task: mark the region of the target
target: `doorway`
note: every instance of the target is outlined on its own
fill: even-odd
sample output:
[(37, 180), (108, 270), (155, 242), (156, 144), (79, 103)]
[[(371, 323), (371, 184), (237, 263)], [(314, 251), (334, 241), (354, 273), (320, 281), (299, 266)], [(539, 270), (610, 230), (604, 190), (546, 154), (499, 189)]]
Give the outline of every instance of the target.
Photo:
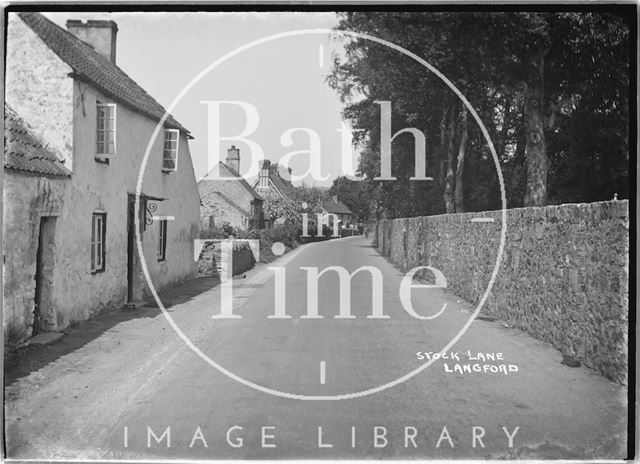
[(34, 278), (35, 282), (34, 309), (34, 317), (32, 329), (32, 337), (45, 331), (55, 329), (55, 324), (52, 301), (53, 293), (53, 277), (54, 261), (55, 239), (55, 217), (51, 216), (42, 216), (39, 221), (38, 238), (38, 242), (36, 256), (36, 270)]
[(127, 232), (127, 302), (131, 302), (133, 299), (133, 295), (135, 255), (135, 219), (135, 196), (130, 194), (128, 195)]
[[(139, 270), (137, 252), (135, 228), (135, 208), (136, 194), (128, 194), (127, 207), (127, 303), (131, 302), (141, 298), (139, 280)], [(141, 241), (143, 238), (144, 222), (145, 218), (146, 198), (140, 195), (140, 219), (139, 224)]]

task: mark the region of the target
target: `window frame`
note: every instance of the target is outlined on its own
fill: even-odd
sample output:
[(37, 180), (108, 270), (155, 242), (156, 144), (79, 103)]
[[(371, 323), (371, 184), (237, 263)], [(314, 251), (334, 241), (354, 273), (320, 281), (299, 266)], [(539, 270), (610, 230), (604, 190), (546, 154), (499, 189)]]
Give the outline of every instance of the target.
[(157, 261), (160, 262), (166, 261), (167, 236), (168, 219), (162, 219), (158, 221), (159, 226), (158, 229), (158, 238), (157, 257)]
[[(96, 129), (95, 133), (96, 139), (95, 149), (96, 153), (94, 158), (99, 161), (108, 162), (109, 157), (117, 155), (117, 103), (107, 103), (96, 100)], [(102, 153), (99, 151), (100, 143), (102, 143), (104, 148), (105, 144), (108, 148), (109, 142), (107, 141), (99, 142), (98, 133), (101, 132), (109, 133), (109, 129), (102, 129), (99, 124), (100, 114), (99, 107), (111, 108), (110, 109), (113, 113), (113, 153)]]
[[(162, 172), (168, 173), (177, 171), (179, 151), (180, 134), (180, 130), (178, 129), (169, 128), (165, 127), (163, 132), (164, 136), (163, 140), (162, 163)], [(167, 133), (176, 134), (175, 143), (176, 144), (175, 149), (168, 149), (166, 147), (166, 143), (173, 141), (167, 138)], [(167, 154), (168, 150), (171, 154), (171, 150), (175, 150), (174, 157), (172, 158), (167, 158)], [(170, 160), (173, 161), (173, 168), (165, 166), (165, 162)]]
[(103, 212), (92, 212), (91, 231), (91, 243), (90, 248), (91, 258), (90, 256), (91, 273), (94, 274), (105, 272), (106, 268), (106, 224), (107, 214)]

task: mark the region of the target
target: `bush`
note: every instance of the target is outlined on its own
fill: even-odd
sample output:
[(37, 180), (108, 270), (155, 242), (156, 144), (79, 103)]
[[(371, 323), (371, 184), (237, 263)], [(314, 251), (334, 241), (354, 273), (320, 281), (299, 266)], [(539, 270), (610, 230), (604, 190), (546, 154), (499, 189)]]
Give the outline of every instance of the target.
[(227, 223), (226, 223), (219, 227), (209, 227), (211, 228), (201, 230), (200, 237), (202, 239), (226, 239), (231, 235), (236, 236), (234, 228)]
[(260, 246), (260, 262), (271, 262), (275, 257), (271, 249), (274, 243), (279, 242), (283, 243), (287, 251), (296, 248), (300, 242), (301, 229), (296, 225), (290, 224), (278, 225), (271, 228), (263, 229), (253, 229), (248, 231), (244, 230), (235, 229), (227, 224), (222, 225), (224, 226), (206, 229), (202, 231), (200, 237), (203, 239), (225, 239), (232, 236), (237, 239), (255, 239), (259, 240)]
[(272, 251), (272, 247), (274, 243), (279, 242), (283, 243), (287, 251), (296, 248), (298, 245), (301, 231), (294, 225), (280, 225), (265, 229), (255, 229), (248, 231), (239, 231), (237, 238), (258, 239), (260, 244), (260, 262), (271, 262), (275, 257)]

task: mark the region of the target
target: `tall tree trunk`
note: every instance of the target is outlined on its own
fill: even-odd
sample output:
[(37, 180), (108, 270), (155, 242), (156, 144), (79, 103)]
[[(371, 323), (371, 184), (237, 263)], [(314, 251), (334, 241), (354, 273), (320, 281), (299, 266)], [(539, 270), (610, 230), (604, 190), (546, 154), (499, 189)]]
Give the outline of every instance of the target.
[[(503, 106), (504, 106), (501, 130), (499, 131), (495, 146), (496, 152), (500, 161), (505, 159), (508, 134), (512, 115), (513, 97), (509, 92), (504, 97)], [(490, 176), (490, 180), (488, 196), (488, 205), (489, 209), (498, 209), (502, 207), (501, 202), (501, 194), (497, 171), (495, 175)]]
[(461, 135), (457, 159), (456, 176), (454, 197), (455, 211), (459, 213), (464, 212), (464, 199), (463, 188), (464, 184), (463, 179), (465, 159), (468, 141), (468, 119), (467, 108), (463, 104), (461, 115), (460, 127)]
[(509, 122), (511, 117), (512, 107), (512, 103), (513, 99), (510, 94), (505, 94), (503, 102), (503, 117), (500, 131), (495, 146), (498, 157), (504, 156), (505, 152), (507, 136), (508, 136)]
[(514, 158), (510, 161), (509, 170), (505, 178), (505, 186), (507, 190), (507, 202), (509, 207), (519, 207), (523, 206), (523, 202), (526, 182), (526, 167), (525, 148), (526, 144), (525, 127), (525, 116), (523, 111), (517, 123), (516, 146)]
[(442, 192), (443, 190), (444, 192), (447, 169), (447, 163), (446, 154), (447, 153), (443, 152), (443, 156), (445, 156), (440, 162), (440, 167), (439, 178), (438, 183), (441, 190)]
[(440, 140), (440, 144), (439, 151), (440, 157), (438, 173), (438, 184), (440, 189), (444, 190), (445, 184), (446, 173), (447, 157), (446, 148), (447, 150), (447, 125), (449, 110), (451, 109), (447, 105), (443, 110), (441, 120), (439, 124)]
[(533, 57), (528, 66), (524, 108), (526, 139), (525, 152), (527, 167), (527, 177), (524, 201), (524, 206), (545, 206), (547, 197), (547, 179), (549, 164), (547, 156), (544, 130), (543, 107), (544, 61), (546, 50), (539, 50)]
[(448, 127), (447, 167), (447, 172), (445, 180), (445, 185), (444, 198), (446, 213), (454, 213), (455, 211), (454, 195), (455, 185), (455, 147), (456, 125), (457, 116), (454, 103), (450, 107)]

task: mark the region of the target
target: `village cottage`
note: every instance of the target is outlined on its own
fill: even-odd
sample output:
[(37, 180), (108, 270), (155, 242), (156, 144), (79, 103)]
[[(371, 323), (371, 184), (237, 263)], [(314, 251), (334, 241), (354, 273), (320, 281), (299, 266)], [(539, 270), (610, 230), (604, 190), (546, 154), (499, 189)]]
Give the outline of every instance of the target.
[(287, 196), (294, 187), (291, 181), (292, 170), (278, 163), (272, 163), (269, 159), (264, 159), (261, 164), (258, 178), (253, 187), (260, 193), (267, 194), (273, 194), (282, 197)]
[[(67, 21), (68, 32), (38, 13), (9, 14), (6, 55), (6, 101), (9, 106), (5, 153), (4, 218), (4, 326), (7, 346), (16, 345), (39, 331), (62, 330), (72, 322), (85, 320), (105, 308), (113, 308), (142, 298), (149, 293), (135, 242), (134, 202), (138, 177), (144, 155), (153, 132), (166, 110), (116, 65), (116, 24), (112, 21)], [(188, 144), (189, 131), (169, 115), (152, 146), (147, 160), (141, 187), (139, 228), (146, 267), (156, 290), (196, 275), (196, 266), (193, 257), (194, 239), (199, 237), (199, 197)]]
[(335, 219), (336, 217), (341, 228), (354, 227), (356, 219), (352, 211), (343, 203), (339, 200), (337, 195), (333, 195), (330, 199), (324, 200), (320, 202), (313, 208), (313, 212), (317, 214), (319, 213), (326, 216), (328, 219), (328, 225), (333, 226), (334, 217)]
[[(261, 163), (259, 171), (259, 175), (254, 185), (257, 192), (267, 199), (276, 200), (280, 198), (291, 198), (291, 193), (295, 188), (291, 181), (292, 169), (279, 164), (280, 163), (272, 163), (269, 159), (264, 159)], [(281, 224), (286, 220), (283, 216), (274, 220), (266, 219), (264, 224), (268, 227)]]
[(27, 124), (12, 108), (5, 106), (4, 149), (4, 199), (3, 204), (4, 234), (4, 289), (5, 339), (10, 345), (24, 339), (29, 328), (34, 332), (44, 331), (56, 323), (53, 319), (36, 316), (50, 314), (50, 300), (52, 289), (51, 271), (55, 263), (55, 229), (70, 182), (71, 172), (64, 167), (63, 161), (38, 138)]
[[(240, 174), (240, 150), (233, 145), (227, 151), (227, 157), (225, 162), (220, 162), (197, 183), (201, 199), (201, 222), (203, 230), (228, 225), (241, 230), (274, 226), (269, 219), (265, 218), (263, 206), (265, 199), (275, 199), (290, 196), (291, 191), (295, 188), (291, 182), (291, 169), (265, 159), (260, 161), (259, 176), (252, 187)], [(274, 224), (281, 224), (285, 218), (278, 218)]]
[(264, 227), (263, 202), (262, 196), (258, 194), (240, 174), (240, 150), (232, 145), (227, 152), (226, 162), (220, 162), (199, 181), (198, 185), (201, 201), (201, 219), (202, 229), (205, 230), (226, 225), (243, 230)]

